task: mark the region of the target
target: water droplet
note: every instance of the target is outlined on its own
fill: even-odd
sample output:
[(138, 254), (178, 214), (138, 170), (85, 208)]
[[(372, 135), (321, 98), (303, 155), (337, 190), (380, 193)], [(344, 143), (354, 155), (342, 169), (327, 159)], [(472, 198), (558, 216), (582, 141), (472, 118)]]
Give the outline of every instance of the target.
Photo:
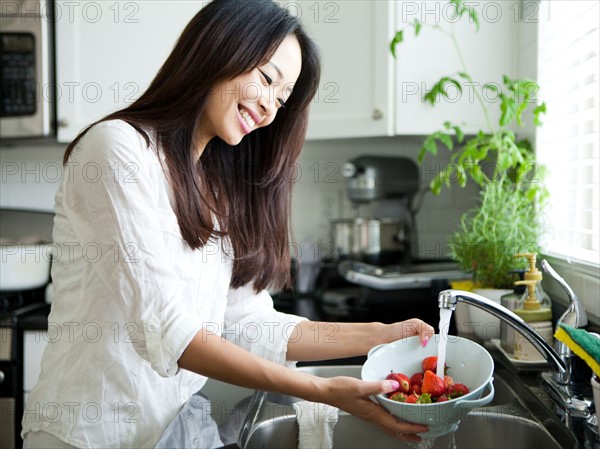
[(455, 432), (452, 432), (450, 435), (449, 449), (457, 449), (457, 446), (455, 436)]

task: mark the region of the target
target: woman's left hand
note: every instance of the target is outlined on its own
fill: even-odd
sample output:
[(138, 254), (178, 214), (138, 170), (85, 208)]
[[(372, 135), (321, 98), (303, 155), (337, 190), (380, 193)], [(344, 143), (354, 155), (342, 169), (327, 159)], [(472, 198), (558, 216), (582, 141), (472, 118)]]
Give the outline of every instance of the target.
[(434, 328), (420, 319), (413, 318), (408, 320), (386, 325), (385, 326), (381, 335), (382, 343), (389, 343), (404, 338), (415, 336), (419, 336), (423, 347), (425, 347), (430, 339), (434, 334)]

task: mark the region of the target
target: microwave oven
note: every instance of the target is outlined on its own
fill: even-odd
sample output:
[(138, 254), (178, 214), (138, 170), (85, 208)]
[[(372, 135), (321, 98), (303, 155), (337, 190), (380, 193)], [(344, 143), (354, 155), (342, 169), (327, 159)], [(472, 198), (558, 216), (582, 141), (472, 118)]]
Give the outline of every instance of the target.
[(0, 111), (0, 139), (50, 136), (54, 133), (54, 116), (55, 112), (54, 93), (55, 89), (54, 82), (53, 52), (54, 14), (52, 1), (34, 0), (0, 0), (0, 86), (1, 90)]

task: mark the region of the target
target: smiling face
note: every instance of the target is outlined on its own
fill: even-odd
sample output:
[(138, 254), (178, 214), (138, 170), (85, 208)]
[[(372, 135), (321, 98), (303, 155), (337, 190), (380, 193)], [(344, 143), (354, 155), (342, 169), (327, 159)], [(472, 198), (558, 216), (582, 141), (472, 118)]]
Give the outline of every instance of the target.
[(274, 119), (279, 108), (284, 107), (284, 103), (290, 95), (294, 84), (298, 79), (301, 69), (302, 59), (300, 47), (296, 38), (291, 35), (284, 39), (268, 62), (237, 77), (220, 83), (211, 92), (196, 135), (196, 146), (200, 155), (206, 145), (216, 135), (229, 145), (237, 145), (244, 136), (256, 129), (269, 125)]

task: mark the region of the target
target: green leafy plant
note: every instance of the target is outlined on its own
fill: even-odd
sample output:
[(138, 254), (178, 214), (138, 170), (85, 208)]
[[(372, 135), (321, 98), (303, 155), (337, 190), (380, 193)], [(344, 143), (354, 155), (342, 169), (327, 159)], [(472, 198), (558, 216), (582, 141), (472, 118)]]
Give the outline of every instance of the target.
[[(430, 188), (434, 194), (440, 194), (443, 187), (450, 188), (454, 183), (464, 188), (470, 180), (482, 188), (479, 206), (464, 214), (457, 230), (450, 238), (451, 255), (463, 270), (473, 274), (474, 280), (487, 287), (502, 288), (512, 286), (512, 278), (506, 273), (515, 267), (514, 254), (537, 245), (541, 222), (538, 211), (548, 195), (543, 183), (544, 169), (537, 163), (531, 143), (525, 139), (520, 140), (511, 128), (525, 126), (523, 115), (531, 108), (534, 124), (540, 127), (542, 114), (546, 112), (546, 103), (537, 104), (535, 97), (539, 89), (537, 83), (530, 79), (512, 79), (504, 74), (502, 86), (492, 82), (483, 84), (481, 91), (474, 89), (476, 101), (480, 104), (486, 127), (469, 136), (464, 132), (462, 123), (445, 122), (442, 128), (425, 137), (417, 159), (421, 165), (427, 157), (436, 156), (440, 148), (445, 148), (452, 152), (450, 160), (432, 179)], [(434, 106), (440, 100), (449, 98), (448, 88), (452, 86), (462, 94), (464, 82), (472, 86), (477, 85), (468, 70), (453, 28), (447, 30), (438, 25), (427, 25), (416, 20), (411, 24), (416, 37), (428, 28), (446, 35), (451, 41), (462, 65), (456, 73), (440, 78), (424, 96), (424, 101)], [(450, 0), (453, 22), (467, 16), (478, 30), (480, 25), (477, 10), (471, 5), (467, 6), (462, 0)], [(497, 124), (490, 119), (489, 105), (484, 101), (482, 94), (486, 89), (499, 97), (500, 117)], [(396, 47), (404, 41), (404, 30), (399, 30), (391, 41), (390, 50), (396, 57)]]
[(488, 183), (482, 188), (480, 204), (463, 215), (457, 229), (450, 238), (451, 255), (463, 270), (474, 275), (474, 280), (484, 286), (496, 288), (513, 288), (514, 277), (508, 272), (516, 266), (521, 265), (514, 256), (518, 253), (539, 251), (537, 242), (540, 225), (539, 216), (528, 198), (520, 192), (521, 185), (503, 180), (495, 183)]

